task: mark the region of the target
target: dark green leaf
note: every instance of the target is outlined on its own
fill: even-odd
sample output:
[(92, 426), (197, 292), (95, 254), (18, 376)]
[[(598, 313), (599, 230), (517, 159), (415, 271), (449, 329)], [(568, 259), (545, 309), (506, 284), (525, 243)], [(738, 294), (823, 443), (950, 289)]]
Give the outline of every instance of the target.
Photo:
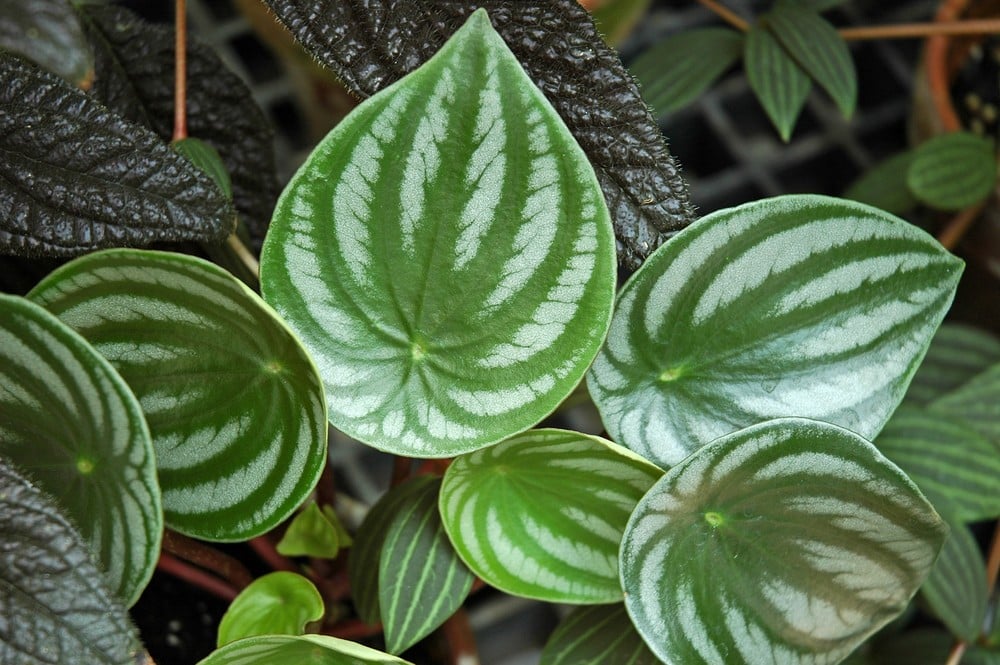
[(200, 661), (197, 665), (411, 665), (411, 663), (353, 642), (322, 635), (304, 635), (300, 636), (268, 636), (247, 638), (227, 645)]
[(163, 520), (152, 445), (138, 402), (116, 371), (81, 337), (42, 308), (22, 298), (0, 295), (0, 454), (30, 474), (34, 481), (51, 495), (74, 520), (104, 572), (109, 587), (129, 606), (136, 600), (152, 574), (158, 556)]
[(294, 572), (279, 571), (267, 574), (257, 579), (239, 593), (221, 619), (218, 629), (217, 646), (222, 646), (243, 638), (270, 635), (303, 635), (307, 624), (322, 618), (325, 611), (323, 598), (310, 580)]
[(407, 0), (265, 0), (278, 17), (318, 60), (332, 68), (351, 89), (363, 96), (372, 95), (429, 59), (478, 6), (488, 10), (493, 24), (531, 77), (558, 111), (590, 159), (598, 175), (619, 238), (619, 261), (633, 269), (670, 234), (682, 228), (694, 218), (683, 179), (635, 84), (612, 49), (604, 43), (587, 14), (575, 0), (458, 0), (454, 2), (414, 2)]
[(960, 421), (987, 438), (995, 445), (1000, 447), (1000, 362), (991, 366), (962, 385), (931, 403), (930, 407), (933, 412), (944, 414)]
[[(936, 628), (919, 628), (885, 636), (877, 636), (845, 661), (843, 665), (945, 665), (956, 638), (945, 631)], [(967, 665), (963, 659), (963, 665)]]
[(931, 342), (928, 352), (916, 373), (906, 395), (906, 403), (925, 405), (962, 385), (992, 365), (1000, 363), (1000, 339), (980, 329), (960, 323), (946, 322), (939, 328)]
[(596, 27), (610, 45), (615, 46), (626, 39), (649, 8), (653, 0), (610, 0), (601, 3), (590, 12)]
[(914, 155), (910, 150), (889, 158), (867, 171), (844, 192), (843, 197), (877, 207), (894, 214), (900, 215), (914, 208), (918, 203), (907, 185), (907, 174)]
[(232, 185), (230, 177), (217, 150), (207, 143), (199, 139), (190, 137), (172, 142), (173, 149), (183, 155), (196, 166), (211, 177), (219, 189), (227, 198), (232, 199)]
[(69, 256), (107, 246), (142, 245), (163, 240), (221, 240), (235, 227), (235, 213), (211, 179), (159, 140), (153, 133), (120, 117), (80, 90), (12, 55), (0, 51), (0, 209), (6, 211), (0, 219), (0, 252)]
[(751, 87), (783, 140), (788, 141), (811, 88), (811, 82), (808, 76), (801, 68), (785, 51), (767, 28), (756, 25), (747, 33), (744, 58), (747, 77)]
[(292, 521), (276, 546), (277, 551), (285, 556), (305, 556), (334, 559), (342, 547), (348, 544), (340, 542), (343, 527), (337, 528), (314, 501), (310, 501), (306, 506)]
[(37, 665), (45, 662), (63, 665), (135, 665), (143, 651), (138, 636), (120, 600), (112, 596), (102, 582), (102, 575), (91, 560), (89, 551), (74, 528), (49, 498), (0, 459), (0, 645), (0, 661), (6, 665)]
[(1000, 665), (1000, 649), (993, 649), (981, 648), (973, 646), (966, 652), (961, 661), (961, 665)]
[(908, 185), (918, 200), (934, 208), (949, 211), (956, 211), (977, 204), (988, 196), (997, 184), (997, 159), (993, 142), (969, 132), (956, 132), (935, 137), (917, 147), (907, 175)]
[[(218, 151), (232, 180), (234, 204), (258, 248), (267, 228), (278, 192), (273, 142), (273, 128), (244, 82), (226, 66), (212, 48), (196, 37), (189, 37), (187, 56), (187, 103), (189, 135), (203, 140)], [(173, 125), (174, 35), (172, 27), (146, 23), (122, 7), (86, 5), (81, 10), (96, 55), (97, 73), (93, 93), (109, 107), (132, 121), (150, 128), (165, 141), (171, 140)]]
[(645, 52), (629, 68), (639, 81), (643, 96), (658, 114), (665, 114), (680, 108), (693, 101), (723, 73), (737, 61), (743, 53), (744, 39), (740, 33), (730, 29), (713, 27), (688, 31), (669, 36)]
[(92, 81), (94, 73), (94, 58), (75, 11), (68, 0), (0, 0), (0, 50), (8, 50), (31, 60), (43, 68), (61, 76), (76, 87), (87, 87)]
[(849, 118), (853, 113), (857, 99), (857, 76), (852, 58), (845, 41), (831, 24), (819, 15), (818, 11), (797, 3), (787, 2), (779, 5), (763, 19), (771, 33), (799, 66), (831, 96), (844, 116)]
[(656, 665), (661, 662), (653, 654), (646, 645), (632, 623), (622, 603), (578, 608), (562, 621), (548, 640), (541, 655), (540, 665)]
[(946, 517), (950, 530), (936, 562), (921, 590), (933, 613), (937, 615), (953, 634), (969, 642), (974, 642), (981, 632), (986, 611), (988, 591), (985, 565), (978, 543), (968, 527), (954, 519), (948, 518), (947, 512), (942, 506), (940, 512)]

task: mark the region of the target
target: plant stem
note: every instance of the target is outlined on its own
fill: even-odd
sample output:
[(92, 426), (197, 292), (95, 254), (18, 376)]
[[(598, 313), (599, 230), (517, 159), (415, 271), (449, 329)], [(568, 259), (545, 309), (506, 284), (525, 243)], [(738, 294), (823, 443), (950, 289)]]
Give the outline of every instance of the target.
[(408, 457), (398, 455), (394, 457), (392, 473), (390, 481), (390, 487), (395, 487), (402, 484), (410, 477), (412, 468), (412, 459)]
[(735, 28), (743, 32), (747, 32), (751, 25), (745, 20), (734, 12), (715, 0), (699, 0), (699, 2), (721, 18)]
[(173, 141), (187, 138), (186, 86), (186, 0), (175, 0), (175, 88)]
[(238, 590), (226, 582), (201, 570), (193, 565), (187, 563), (167, 552), (161, 552), (157, 565), (157, 568), (216, 596), (230, 603), (238, 594)]
[(343, 639), (354, 640), (370, 637), (380, 634), (383, 629), (381, 623), (370, 625), (358, 619), (352, 619), (340, 623), (323, 632), (326, 634)]
[(987, 580), (987, 588), (990, 593), (994, 590), (1000, 577), (1000, 521), (998, 521), (994, 528), (994, 532), (990, 550), (988, 557), (986, 566)]
[(246, 587), (253, 581), (253, 577), (244, 565), (236, 559), (210, 546), (168, 529), (164, 532), (162, 544), (163, 550), (183, 560), (215, 573), (224, 579), (232, 586), (238, 590)]
[(226, 240), (227, 245), (236, 257), (253, 277), (259, 286), (259, 280), (260, 270), (259, 261), (242, 241), (236, 233), (231, 233)]
[(967, 647), (967, 643), (962, 640), (958, 640), (953, 646), (946, 661), (946, 665), (959, 665)]
[(251, 539), (247, 542), (255, 552), (273, 569), (291, 572), (300, 573), (300, 569), (292, 562), (277, 551), (274, 545), (267, 535), (262, 535)]
[(451, 665), (479, 665), (480, 661), (474, 635), (469, 622), (468, 615), (463, 607), (456, 612), (443, 623), (441, 627), (442, 635), (451, 653)]
[(964, 209), (958, 213), (948, 221), (940, 232), (937, 239), (942, 246), (949, 250), (953, 250), (977, 218), (985, 206), (986, 200), (974, 206)]

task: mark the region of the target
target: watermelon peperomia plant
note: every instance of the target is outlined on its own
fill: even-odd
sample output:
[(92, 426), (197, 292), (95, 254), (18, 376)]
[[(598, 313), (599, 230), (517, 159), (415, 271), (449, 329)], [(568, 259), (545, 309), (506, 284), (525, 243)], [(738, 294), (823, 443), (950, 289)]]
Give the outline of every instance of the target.
[[(242, 585), (219, 629), (218, 647), (201, 665), (272, 663), (391, 663), (457, 613), (478, 579), (509, 594), (581, 606), (558, 628), (542, 656), (542, 663), (839, 663), (903, 611), (926, 579), (925, 599), (956, 636), (975, 640), (988, 613), (983, 583), (971, 619), (952, 583), (985, 567), (964, 523), (1000, 516), (998, 423), (980, 397), (996, 390), (1000, 343), (951, 328), (930, 356), (945, 381), (917, 371), (953, 298), (963, 264), (924, 232), (876, 207), (809, 194), (758, 201), (701, 217), (639, 262), (652, 221), (631, 235), (621, 230), (631, 203), (609, 207), (610, 192), (629, 186), (613, 159), (595, 170), (584, 143), (614, 154), (614, 134), (579, 141), (490, 21), (519, 34), (508, 2), (458, 12), (465, 23), (426, 62), (369, 96), (318, 145), (278, 199), (261, 254), (260, 296), (222, 268), (191, 255), (136, 249), (105, 249), (70, 260), (21, 297), (0, 295), (0, 662), (118, 664), (145, 657), (123, 611), (143, 590), (158, 560), (176, 565), (177, 542), (257, 540), (286, 569)], [(349, 536), (329, 491), (317, 486), (326, 462), (327, 424), (389, 454), (433, 460), (390, 490)], [(29, 165), (24, 117), (80, 127), (113, 111), (14, 56), (2, 55), (5, 78), (72, 102), (37, 111), (11, 101), (0, 113), (11, 172), (60, 173)], [(66, 197), (30, 199), (32, 177), (3, 184), (7, 213), (23, 210), (31, 247), (59, 245), (29, 223), (70, 214)], [(541, 426), (583, 383), (600, 415), (608, 436)], [(343, 575), (349, 577), (356, 616), (383, 629), (385, 653), (337, 637)], [(177, 193), (215, 187), (193, 165), (163, 154), (190, 186), (151, 194), (138, 180), (128, 195), (169, 206)], [(312, 34), (319, 18), (297, 23), (299, 3), (274, 1), (279, 16)], [(86, 202), (112, 216), (91, 227), (98, 247), (121, 205)], [(949, 440), (964, 450), (933, 468), (934, 440)], [(642, 263), (616, 295), (616, 250), (623, 263)], [(112, 127), (118, 152), (139, 160), (142, 148)], [(90, 30), (101, 30), (101, 10), (83, 8)], [(197, 220), (203, 201), (175, 212)], [(265, 533), (284, 533), (276, 552)], [(16, 224), (3, 226), (9, 250)]]

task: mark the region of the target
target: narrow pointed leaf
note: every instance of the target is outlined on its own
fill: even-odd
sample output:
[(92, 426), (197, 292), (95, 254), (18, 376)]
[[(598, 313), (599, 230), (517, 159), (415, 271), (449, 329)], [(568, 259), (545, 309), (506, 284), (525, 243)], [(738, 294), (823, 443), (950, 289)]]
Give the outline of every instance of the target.
[(22, 298), (0, 295), (0, 455), (26, 472), (38, 486), (50, 494), (77, 525), (104, 574), (104, 580), (115, 594), (129, 606), (136, 600), (152, 574), (158, 556), (163, 520), (152, 443), (138, 403), (121, 377), (84, 339), (39, 306)]
[(875, 442), (882, 452), (909, 475), (935, 505), (947, 505), (951, 514), (959, 521), (968, 522), (1000, 517), (1000, 495), (997, 491), (997, 480), (1000, 476), (1000, 444), (991, 441), (955, 418), (938, 413), (904, 406), (895, 413)]
[(956, 520), (949, 520), (949, 533), (934, 567), (921, 589), (933, 613), (938, 616), (953, 634), (970, 643), (975, 642), (981, 632), (986, 611), (988, 590), (985, 564), (978, 543), (968, 527)]
[(301, 636), (267, 636), (246, 638), (227, 645), (200, 661), (197, 665), (412, 665), (411, 663), (353, 642), (323, 635), (305, 635)]
[(635, 504), (663, 472), (635, 455), (603, 439), (569, 431), (546, 429), (526, 432), (489, 449), (457, 458), (446, 473), (439, 504), (444, 524), (458, 553), (474, 572), (492, 586), (515, 595), (567, 603), (619, 603), (623, 597), (618, 577), (618, 550), (623, 529)]
[(12, 55), (0, 51), (0, 209), (7, 211), (0, 219), (0, 251), (28, 255), (68, 256), (115, 245), (142, 245), (165, 240), (221, 240), (234, 228), (235, 216), (232, 208), (208, 177), (151, 132), (116, 115), (82, 91)]
[(478, 7), (488, 10), (494, 26), (528, 73), (562, 117), (593, 164), (612, 215), (622, 264), (633, 270), (668, 236), (690, 223), (695, 216), (688, 198), (687, 187), (660, 131), (631, 76), (622, 65), (616, 52), (604, 43), (588, 15), (575, 0), (465, 0), (443, 3), (410, 2), (402, 0), (325, 0), (318, 4), (310, 0), (265, 0), (300, 43), (322, 63), (330, 67), (357, 94), (368, 97), (426, 62)]
[(879, 210), (844, 200), (806, 195), (763, 200), (708, 215), (660, 249), (622, 289), (608, 340), (588, 376), (589, 387), (612, 439), (667, 468), (712, 439), (761, 421), (782, 416), (803, 416), (836, 423), (873, 439), (898, 404), (951, 300), (963, 265), (922, 230)]
[(958, 388), (950, 392), (931, 403), (930, 408), (934, 413), (940, 413), (959, 420), (989, 440), (1000, 448), (1000, 362), (991, 366)]
[(783, 140), (788, 141), (811, 88), (811, 82), (808, 76), (783, 48), (766, 27), (754, 25), (747, 34), (744, 58), (747, 77), (752, 89)]
[(323, 599), (311, 581), (297, 573), (278, 571), (260, 577), (244, 589), (232, 602), (220, 621), (217, 638), (217, 645), (222, 646), (243, 638), (270, 635), (302, 635), (308, 623), (322, 618), (325, 611)]
[(857, 180), (844, 192), (843, 197), (880, 208), (892, 214), (900, 215), (909, 211), (918, 205), (918, 201), (909, 188), (907, 181), (908, 170), (913, 159), (913, 151), (907, 151), (889, 158), (873, 167)]
[(623, 604), (582, 607), (575, 610), (559, 624), (546, 644), (541, 655), (540, 665), (604, 665), (608, 663), (619, 665), (658, 665), (661, 661), (655, 657), (636, 630), (627, 613)]
[(405, 506), (400, 508), (388, 523), (378, 565), (379, 606), (388, 653), (398, 654), (414, 644), (437, 628), (461, 606), (473, 585), (473, 575), (458, 557), (444, 529), (438, 507), (438, 497), (442, 481), (436, 478), (428, 482), (421, 482)]
[(135, 665), (143, 651), (137, 634), (120, 599), (114, 597), (102, 582), (102, 575), (93, 562), (89, 549), (70, 522), (50, 498), (0, 459), (0, 533), (4, 534), (0, 548), (0, 647), (0, 661), (7, 665), (35, 665), (39, 663), (57, 663), (61, 665)]
[(744, 38), (738, 31), (715, 27), (691, 30), (669, 36), (645, 52), (629, 67), (640, 83), (640, 87), (646, 100), (658, 114), (665, 114), (685, 106), (699, 97), (709, 86), (741, 57), (744, 47)]
[(260, 298), (228, 273), (206, 261), (185, 255), (137, 250), (111, 250), (82, 257), (56, 270), (28, 295), (82, 335), (115, 366), (138, 397), (152, 433), (167, 523), (174, 529), (199, 538), (224, 541), (243, 540), (267, 531), (292, 514), (314, 488), (325, 461), (327, 431), (322, 386), (313, 364), (292, 333)]
[(262, 255), (261, 277), (264, 296), (299, 334), (317, 361), (327, 389), (330, 422), (353, 437), (382, 450), (415, 457), (445, 457), (487, 446), (537, 423), (570, 394), (592, 360), (607, 329), (615, 284), (614, 237), (593, 171), (566, 128), (493, 29), (484, 11), (478, 13), (423, 67), (359, 106), (319, 145), (281, 196)]
[(294, 517), (276, 547), (277, 551), (284, 556), (305, 556), (334, 559), (342, 546), (347, 544), (341, 542), (340, 532), (314, 501), (310, 501), (304, 510)]
[(981, 329), (960, 323), (946, 322), (939, 328), (931, 342), (926, 355), (915, 375), (906, 395), (906, 402), (911, 404), (926, 405), (945, 394), (958, 388), (994, 364), (1000, 364), (1000, 339)]
[(653, 652), (666, 663), (837, 663), (904, 609), (930, 570), (948, 529), (912, 482), (869, 443), (845, 429), (816, 421), (781, 419), (755, 426), (716, 440), (668, 471), (641, 501), (628, 523), (620, 553), (627, 611)]
[(831, 24), (818, 14), (818, 10), (805, 7), (798, 3), (787, 2), (779, 5), (766, 15), (765, 21), (771, 33), (784, 49), (812, 79), (830, 95), (843, 115), (849, 118), (853, 113), (857, 99), (857, 76), (852, 58), (845, 41)]
[(85, 87), (91, 83), (94, 75), (94, 58), (84, 34), (76, 13), (68, 0), (0, 0), (0, 49), (16, 53), (31, 60), (43, 68), (60, 76), (76, 87)]
[(957, 132), (934, 137), (918, 147), (907, 174), (908, 185), (918, 200), (937, 209), (955, 211), (974, 205), (986, 198), (997, 184), (997, 159), (993, 142), (969, 132)]

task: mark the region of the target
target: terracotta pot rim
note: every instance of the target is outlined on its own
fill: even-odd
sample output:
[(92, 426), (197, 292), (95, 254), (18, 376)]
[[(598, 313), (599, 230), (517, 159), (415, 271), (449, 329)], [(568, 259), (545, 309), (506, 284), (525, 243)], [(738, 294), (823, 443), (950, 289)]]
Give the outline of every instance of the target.
[[(948, 50), (952, 40), (946, 35), (934, 35), (926, 39), (926, 72), (934, 109), (942, 124), (942, 128), (947, 132), (958, 131), (961, 127), (950, 93), (950, 73), (948, 69)], [(935, 22), (945, 22), (959, 20), (971, 0), (943, 0), (935, 15)]]

